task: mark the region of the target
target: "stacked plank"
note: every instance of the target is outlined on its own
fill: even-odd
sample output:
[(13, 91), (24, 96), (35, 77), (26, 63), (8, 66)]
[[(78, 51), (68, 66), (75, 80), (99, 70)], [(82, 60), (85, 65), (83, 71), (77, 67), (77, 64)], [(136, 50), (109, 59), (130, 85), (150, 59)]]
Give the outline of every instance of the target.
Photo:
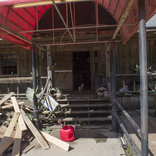
[[(10, 93), (2, 99), (0, 101), (0, 105), (1, 105), (9, 98), (11, 98), (12, 106), (10, 106), (14, 108), (14, 114), (8, 127), (8, 128), (1, 126), (0, 135), (2, 138), (2, 134), (3, 136), (3, 137), (0, 143), (0, 155), (2, 155), (9, 146), (13, 144), (12, 155), (13, 156), (17, 155), (16, 156), (20, 155), (21, 144), (22, 138), (22, 133), (27, 130), (29, 129), (35, 137), (38, 142), (44, 150), (50, 148), (48, 142), (50, 142), (58, 146), (67, 151), (69, 150), (69, 144), (58, 139), (50, 135), (36, 129), (36, 128), (31, 121), (27, 115), (26, 117), (24, 110), (22, 109), (20, 109), (15, 97), (11, 96), (14, 94), (12, 93)], [(4, 133), (4, 135), (3, 134)]]

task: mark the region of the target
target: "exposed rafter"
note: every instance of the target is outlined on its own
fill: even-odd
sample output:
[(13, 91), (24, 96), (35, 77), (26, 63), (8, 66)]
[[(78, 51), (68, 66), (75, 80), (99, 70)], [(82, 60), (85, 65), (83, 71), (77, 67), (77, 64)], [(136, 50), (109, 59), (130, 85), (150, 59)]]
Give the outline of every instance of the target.
[(72, 12), (71, 3), (69, 3), (70, 9), (71, 18), (73, 30), (74, 38), (74, 44), (76, 41), (76, 36), (74, 30), (74, 25), (73, 16)]
[(42, 50), (47, 52), (47, 49), (44, 48), (40, 46), (28, 39), (23, 36), (12, 30), (7, 27), (0, 24), (0, 29), (4, 31), (17, 37), (25, 41), (30, 44), (36, 44), (37, 47)]
[(136, 1), (137, 0), (130, 0), (130, 1), (126, 9), (122, 15), (117, 28), (116, 29), (116, 30), (112, 38), (113, 39), (115, 39), (117, 35), (125, 20), (133, 6)]
[(64, 19), (61, 14), (55, 2), (53, 1), (55, 0), (52, 0), (53, 3), (55, 8), (59, 15), (63, 23), (71, 37), (75, 44), (75, 41), (71, 33), (64, 20)]

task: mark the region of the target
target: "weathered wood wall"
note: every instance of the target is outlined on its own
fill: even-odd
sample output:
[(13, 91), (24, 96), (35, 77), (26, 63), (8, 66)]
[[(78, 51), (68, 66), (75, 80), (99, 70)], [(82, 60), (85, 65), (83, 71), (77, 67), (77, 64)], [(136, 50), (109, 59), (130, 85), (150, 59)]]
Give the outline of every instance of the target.
[[(116, 60), (116, 73), (119, 74), (133, 74), (135, 73), (134, 70), (131, 69), (136, 67), (135, 66), (136, 64), (139, 65), (139, 42), (138, 40), (132, 41), (131, 40), (124, 45), (124, 47), (121, 43), (117, 43), (115, 44)], [(147, 43), (147, 57), (148, 69), (151, 65), (153, 70), (156, 70), (156, 41), (152, 40), (148, 40)], [(122, 77), (121, 77), (117, 79), (117, 89), (121, 88), (122, 86)], [(126, 79), (125, 83), (127, 86), (129, 82), (133, 80), (127, 80)]]
[(73, 74), (72, 72), (73, 68), (72, 53), (70, 52), (56, 52), (54, 55), (54, 62), (55, 76), (54, 74), (55, 80), (55, 86), (60, 88), (62, 91), (62, 89), (71, 90), (73, 89)]
[[(77, 52), (90, 51), (90, 53), (94, 53), (96, 50), (98, 54), (98, 73), (100, 74), (101, 70), (105, 71), (106, 65), (106, 63), (105, 44), (85, 44), (81, 45), (73, 45), (57, 46), (51, 47), (52, 51), (52, 56), (53, 64), (55, 68), (55, 70), (73, 70), (73, 60), (72, 54), (73, 52)], [(119, 74), (131, 74), (135, 72), (131, 69), (136, 65), (134, 64), (139, 64), (139, 42), (136, 40), (132, 40), (128, 42), (124, 46), (120, 43), (115, 43), (116, 57), (116, 73)], [(32, 68), (31, 64), (31, 51), (26, 50), (22, 48), (17, 47), (14, 47), (10, 48), (0, 48), (0, 54), (7, 53), (17, 53), (18, 57), (17, 63), (18, 65), (18, 74), (14, 76), (25, 77), (30, 77), (31, 75)], [(55, 72), (55, 86), (59, 87), (62, 89), (72, 90), (73, 86), (73, 73), (71, 72), (66, 73), (64, 72)], [(156, 71), (156, 41), (154, 40), (148, 40), (147, 43), (147, 54), (148, 68), (151, 64), (154, 71), (155, 69)], [(39, 76), (46, 76), (47, 74), (47, 57), (46, 52), (40, 51), (42, 50), (37, 50), (37, 56), (36, 54), (37, 63), (37, 67), (39, 74)], [(95, 88), (95, 69), (94, 65), (91, 64), (92, 89)], [(33, 86), (30, 84), (20, 84), (20, 91), (21, 93), (25, 93), (27, 85), (28, 86)], [(118, 77), (117, 82), (117, 89), (121, 88), (122, 86), (122, 79)], [(5, 85), (1, 85), (1, 93), (7, 93), (7, 85), (3, 84)], [(12, 91), (16, 92), (16, 85), (12, 84), (10, 86), (10, 91)], [(130, 80), (126, 80), (126, 84), (127, 86)], [(0, 74), (0, 77), (6, 77), (6, 75), (2, 75)], [(92, 57), (92, 64), (94, 63), (94, 61)], [(89, 55), (93, 57), (94, 57), (94, 55)], [(45, 82), (44, 80), (43, 85), (43, 87)], [(0, 73), (1, 73), (1, 67), (0, 69)]]

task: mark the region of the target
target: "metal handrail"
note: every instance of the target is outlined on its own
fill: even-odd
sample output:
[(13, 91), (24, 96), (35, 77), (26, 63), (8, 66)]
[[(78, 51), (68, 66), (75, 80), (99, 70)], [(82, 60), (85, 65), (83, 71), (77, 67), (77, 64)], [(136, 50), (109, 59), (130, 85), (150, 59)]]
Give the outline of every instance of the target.
[(130, 116), (127, 112), (120, 104), (115, 98), (114, 101), (120, 109), (125, 116), (136, 130), (137, 131), (140, 136), (141, 134), (141, 129), (140, 128), (136, 123)]
[[(141, 153), (135, 143), (131, 137), (123, 124), (118, 116), (116, 112), (112, 112), (116, 119), (122, 130), (126, 136), (128, 140), (133, 148), (133, 149), (135, 152), (137, 156), (141, 156)], [(108, 87), (111, 100), (111, 102), (114, 101), (121, 110), (123, 113), (127, 118), (135, 129), (137, 130), (138, 134), (142, 133), (141, 132), (140, 128), (139, 127), (135, 122), (129, 115), (126, 111), (119, 103), (116, 99), (112, 99), (111, 92), (111, 85), (108, 81)]]
[(137, 156), (141, 156), (141, 153), (135, 143), (131, 137), (122, 123), (118, 116), (116, 112), (114, 112), (114, 116), (116, 117), (118, 123), (126, 136), (134, 150), (137, 155)]

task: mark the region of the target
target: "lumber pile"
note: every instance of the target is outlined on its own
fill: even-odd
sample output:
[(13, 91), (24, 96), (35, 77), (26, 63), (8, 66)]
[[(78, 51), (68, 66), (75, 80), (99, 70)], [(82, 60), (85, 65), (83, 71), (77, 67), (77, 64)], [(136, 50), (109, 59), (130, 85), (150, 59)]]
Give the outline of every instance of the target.
[[(31, 112), (32, 110), (28, 107), (24, 107), (23, 103), (17, 103), (16, 98), (12, 95), (15, 93), (11, 93), (9, 94), (0, 100), (0, 110), (3, 110), (9, 108), (13, 108), (13, 116), (10, 121), (7, 128), (3, 124), (0, 128), (0, 156), (5, 152), (7, 151), (11, 151), (13, 156), (17, 155), (16, 156), (20, 155), (21, 151), (23, 153), (25, 153), (31, 149), (36, 145), (34, 144), (30, 144), (30, 143), (33, 139), (35, 137), (40, 146), (45, 150), (49, 148), (50, 148), (48, 142), (52, 143), (61, 148), (67, 151), (69, 150), (69, 144), (58, 139), (44, 132), (38, 130), (33, 124), (30, 118), (26, 115), (25, 111), (27, 111)], [(24, 147), (24, 148), (21, 146), (23, 142), (25, 145), (27, 141), (28, 142), (27, 146)]]

